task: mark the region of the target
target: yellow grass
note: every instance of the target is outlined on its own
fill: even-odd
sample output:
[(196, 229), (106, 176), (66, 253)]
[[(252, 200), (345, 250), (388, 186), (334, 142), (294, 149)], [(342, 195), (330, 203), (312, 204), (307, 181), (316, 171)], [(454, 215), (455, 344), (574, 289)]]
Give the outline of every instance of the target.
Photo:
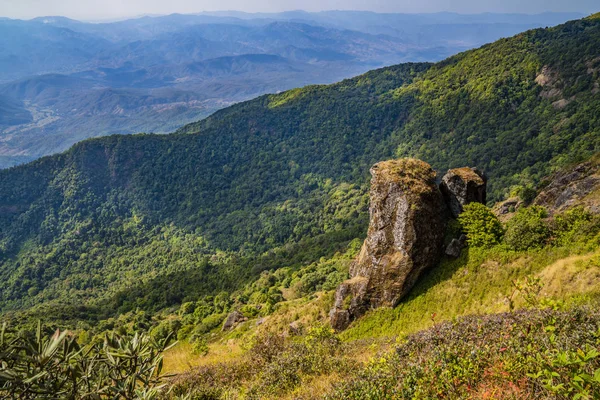
[(560, 260), (543, 269), (539, 274), (539, 276), (544, 284), (542, 295), (545, 297), (550, 297), (558, 299), (564, 299), (575, 294), (583, 295), (600, 291), (600, 250), (591, 254), (568, 257)]
[(221, 362), (226, 362), (234, 360), (243, 354), (243, 350), (237, 341), (233, 340), (229, 340), (225, 343), (218, 342), (209, 344), (209, 353), (205, 356), (193, 354), (192, 345), (187, 342), (181, 342), (169, 350), (164, 355), (164, 372), (167, 374), (176, 374), (181, 373), (196, 367), (214, 364)]
[[(541, 276), (542, 289), (541, 297), (553, 298), (559, 300), (576, 301), (583, 296), (587, 296), (600, 294), (600, 249), (584, 255), (569, 254), (567, 250), (555, 249), (545, 249), (511, 259), (509, 254), (505, 258), (484, 256), (483, 260), (477, 255), (472, 261), (470, 253), (464, 254), (462, 260), (445, 263), (422, 278), (408, 297), (395, 309), (382, 308), (371, 311), (341, 334), (342, 339), (348, 341), (369, 337), (400, 336), (433, 326), (435, 314), (435, 323), (471, 314), (486, 314), (510, 311), (507, 298), (514, 290), (511, 281), (529, 276)], [(517, 308), (527, 306), (521, 296), (516, 296), (514, 304)]]

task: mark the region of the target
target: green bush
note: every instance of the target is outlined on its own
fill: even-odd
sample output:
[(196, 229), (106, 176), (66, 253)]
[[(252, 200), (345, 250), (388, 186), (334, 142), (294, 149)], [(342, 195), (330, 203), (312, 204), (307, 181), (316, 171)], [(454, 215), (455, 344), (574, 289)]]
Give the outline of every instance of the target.
[(477, 247), (490, 247), (500, 243), (503, 235), (503, 228), (501, 223), (495, 215), (485, 205), (478, 203), (471, 203), (464, 206), (463, 212), (459, 215), (458, 219), (463, 231), (466, 235), (470, 246)]
[(552, 233), (556, 244), (563, 246), (578, 242), (586, 242), (598, 237), (600, 230), (600, 218), (587, 211), (582, 207), (577, 207), (555, 216), (552, 226)]
[(153, 328), (150, 332), (151, 337), (155, 340), (162, 340), (166, 339), (170, 335), (177, 334), (182, 325), (179, 320), (162, 320), (157, 326)]
[(535, 198), (537, 194), (537, 190), (531, 185), (521, 186), (523, 185), (518, 185), (511, 188), (510, 195), (512, 197), (517, 197), (523, 201), (527, 205), (531, 203)]
[(192, 334), (194, 329), (194, 325), (184, 325), (184, 326), (180, 328), (177, 334), (177, 339), (181, 341), (187, 339)]
[(550, 236), (551, 232), (545, 219), (547, 216), (547, 212), (545, 208), (538, 206), (532, 206), (525, 208), (520, 208), (512, 219), (506, 224), (506, 232), (504, 238), (504, 242), (511, 248), (517, 251), (523, 251), (532, 248), (539, 248), (544, 246), (547, 242)]
[(192, 343), (193, 353), (196, 354), (204, 356), (208, 354), (209, 350), (209, 348), (205, 338), (199, 337), (198, 337), (194, 339)]
[(196, 326), (192, 334), (192, 338), (205, 334), (211, 331), (221, 325), (225, 318), (226, 318), (227, 314), (224, 313), (220, 314), (214, 314), (207, 317), (203, 319), (201, 323)]

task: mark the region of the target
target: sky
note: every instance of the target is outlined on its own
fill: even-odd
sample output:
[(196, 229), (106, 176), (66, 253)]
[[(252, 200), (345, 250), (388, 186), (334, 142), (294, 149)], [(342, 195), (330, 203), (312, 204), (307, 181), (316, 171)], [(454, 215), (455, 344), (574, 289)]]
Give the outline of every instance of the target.
[(367, 10), (379, 12), (397, 12), (408, 13), (448, 11), (462, 13), (498, 12), (507, 13), (536, 13), (552, 11), (559, 12), (579, 12), (587, 14), (600, 11), (600, 0), (342, 0), (172, 0), (0, 0), (0, 17), (19, 18), (25, 19), (41, 16), (63, 16), (83, 20), (95, 20), (128, 17), (153, 14), (190, 13), (206, 11), (233, 10), (251, 12), (275, 12), (291, 10), (319, 11), (326, 10)]

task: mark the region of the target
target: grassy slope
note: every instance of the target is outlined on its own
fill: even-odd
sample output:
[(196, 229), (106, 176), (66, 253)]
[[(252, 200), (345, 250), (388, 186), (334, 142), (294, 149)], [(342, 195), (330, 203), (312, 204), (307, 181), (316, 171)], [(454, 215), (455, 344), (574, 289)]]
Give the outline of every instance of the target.
[[(177, 378), (178, 386), (202, 391), (212, 375), (224, 377), (213, 385), (214, 393), (227, 394), (239, 398), (254, 398), (248, 393), (258, 393), (258, 398), (279, 399), (316, 399), (338, 391), (338, 398), (350, 398), (353, 383), (371, 384), (379, 388), (386, 385), (393, 388), (402, 376), (406, 361), (396, 360), (394, 349), (408, 337), (418, 332), (422, 336), (435, 335), (441, 323), (474, 314), (480, 315), (507, 312), (509, 307), (504, 297), (513, 293), (512, 280), (532, 276), (540, 276), (544, 285), (541, 297), (563, 300), (568, 308), (577, 304), (593, 304), (600, 296), (600, 290), (597, 284), (600, 277), (600, 251), (596, 248), (562, 248), (546, 249), (524, 253), (509, 253), (498, 249), (485, 251), (469, 250), (458, 260), (445, 262), (422, 279), (409, 297), (398, 308), (374, 310), (356, 322), (340, 336), (344, 343), (342, 352), (326, 356), (337, 366), (331, 367), (315, 355), (317, 365), (308, 369), (288, 363), (286, 356), (265, 367), (249, 366), (253, 358), (252, 344), (260, 335), (290, 334), (290, 322), (301, 328), (300, 336), (288, 336), (292, 343), (304, 343), (311, 328), (327, 322), (327, 313), (332, 301), (332, 291), (278, 304), (277, 312), (264, 318), (262, 325), (257, 325), (257, 319), (252, 319), (228, 333), (213, 332), (208, 356), (193, 355), (190, 344), (183, 341), (165, 355), (166, 371), (182, 374)], [(509, 393), (514, 381), (520, 387), (521, 398), (527, 398), (529, 392), (523, 392), (525, 383), (507, 376), (499, 375), (481, 379), (478, 384), (484, 398), (494, 392), (502, 398), (499, 393)], [(480, 340), (492, 345), (492, 355), (485, 356), (488, 361), (500, 354), (494, 349), (505, 345), (500, 337), (496, 338), (497, 328), (492, 324), (488, 333), (485, 323), (487, 317), (481, 316), (479, 336), (460, 341), (467, 347)], [(427, 364), (434, 361), (440, 354), (420, 350), (411, 356), (415, 362)], [(507, 360), (495, 360), (492, 365), (502, 374), (519, 374), (518, 370), (511, 370)], [(444, 336), (465, 334), (461, 329), (471, 329), (472, 321), (455, 327), (444, 327)], [(519, 322), (514, 324), (512, 330), (526, 329), (521, 317), (515, 317)], [(526, 305), (521, 297), (515, 296), (517, 309)], [(568, 335), (576, 342), (583, 332)], [(289, 373), (296, 377), (293, 384), (286, 381)], [(534, 338), (535, 345), (546, 346), (539, 338)], [(435, 342), (425, 341), (423, 345), (430, 346)], [(512, 348), (519, 356), (522, 349)], [(446, 360), (450, 369), (452, 361)], [(364, 393), (355, 398), (364, 398)], [(456, 369), (455, 374), (464, 373)], [(514, 317), (500, 317), (508, 320)], [(301, 359), (304, 355), (294, 355)], [(435, 313), (435, 322), (431, 317)]]
[(405, 335), (431, 326), (434, 313), (436, 321), (444, 321), (471, 314), (487, 314), (510, 311), (506, 297), (511, 295), (514, 288), (511, 282), (530, 276), (540, 276), (544, 285), (542, 296), (563, 300), (574, 300), (574, 297), (600, 294), (600, 289), (597, 285), (600, 274), (600, 250), (595, 250), (581, 254), (575, 249), (539, 249), (525, 254), (513, 253), (496, 250), (486, 251), (475, 248), (465, 252), (456, 262), (447, 260), (420, 280), (407, 299), (394, 309), (381, 309), (372, 311), (342, 334), (343, 339), (350, 340), (371, 337)]
[[(582, 247), (545, 248), (526, 252), (516, 252), (495, 248), (489, 250), (477, 249), (466, 249), (458, 260), (445, 259), (441, 265), (427, 273), (417, 284), (409, 296), (395, 309), (383, 308), (371, 311), (340, 334), (340, 338), (347, 342), (375, 339), (385, 343), (388, 338), (402, 337), (429, 327), (436, 323), (474, 314), (490, 314), (510, 311), (506, 297), (512, 295), (514, 290), (513, 281), (531, 277), (541, 277), (543, 286), (540, 296), (570, 303), (581, 303), (600, 296), (600, 251), (595, 244)], [(222, 361), (240, 354), (238, 346), (259, 332), (288, 333), (291, 322), (304, 329), (319, 323), (327, 323), (333, 292), (320, 292), (313, 295), (280, 303), (272, 315), (265, 317), (261, 325), (256, 325), (257, 319), (252, 319), (230, 333), (219, 333), (214, 336), (209, 357), (194, 356), (185, 342), (166, 355), (166, 368), (181, 372), (189, 365), (204, 365)], [(524, 300), (516, 296), (516, 308), (525, 306)]]
[[(590, 351), (588, 347), (598, 335), (597, 313), (591, 312), (600, 301), (600, 240), (597, 216), (582, 225), (563, 226), (560, 222), (567, 213), (545, 220), (544, 224), (554, 229), (550, 240), (543, 248), (521, 251), (511, 250), (506, 243), (489, 248), (466, 248), (459, 259), (445, 259), (422, 277), (407, 298), (395, 309), (383, 308), (370, 311), (338, 336), (343, 342), (343, 351), (334, 350), (330, 355), (336, 366), (302, 367), (303, 363), (319, 358), (314, 349), (308, 349), (308, 359), (289, 366), (286, 360), (294, 345), (283, 351), (283, 355), (240, 381), (238, 375), (254, 357), (253, 343), (281, 334), (297, 345), (310, 340), (312, 329), (328, 325), (328, 313), (333, 301), (333, 291), (319, 291), (298, 298), (298, 283), (282, 288), (288, 300), (278, 303), (273, 313), (259, 319), (251, 319), (229, 332), (214, 331), (205, 337), (210, 341), (208, 356), (193, 355), (190, 345), (185, 340), (166, 355), (166, 366), (169, 371), (182, 373), (177, 385), (197, 385), (197, 379), (215, 373), (227, 374), (227, 382), (219, 389), (242, 396), (258, 392), (262, 398), (317, 399), (329, 394), (337, 398), (362, 398), (384, 387), (388, 394), (373, 398), (406, 398), (391, 396), (403, 384), (405, 389), (452, 391), (462, 399), (471, 389), (478, 393), (467, 398), (484, 398), (502, 393), (499, 398), (530, 398), (535, 393), (549, 394), (540, 381), (526, 376), (524, 371), (560, 367), (559, 361), (544, 365), (564, 351)], [(349, 251), (300, 270), (295, 274), (306, 277), (306, 271), (320, 270), (319, 266), (334, 263), (346, 271), (358, 248), (356, 243), (348, 247)], [(539, 278), (539, 290), (530, 285), (537, 307), (552, 307), (562, 313), (531, 311), (527, 291), (515, 290), (515, 285)], [(430, 388), (425, 377), (439, 366), (461, 379), (440, 379)], [(471, 360), (462, 352), (483, 346), (481, 359)], [(283, 381), (293, 374), (295, 383), (278, 384), (263, 380), (272, 374)], [(421, 383), (405, 383), (415, 368), (420, 369)], [(546, 361), (527, 358), (537, 352), (544, 355)], [(599, 365), (594, 355), (584, 369)], [(600, 189), (596, 184), (586, 198), (597, 195)], [(393, 351), (399, 348), (412, 352), (409, 357)], [(554, 175), (559, 178), (572, 170), (572, 166)], [(438, 344), (449, 346), (442, 351), (436, 351)], [(554, 341), (552, 332), (563, 337)], [(475, 361), (480, 365), (475, 369), (470, 361)], [(599, 382), (594, 393), (600, 393)]]

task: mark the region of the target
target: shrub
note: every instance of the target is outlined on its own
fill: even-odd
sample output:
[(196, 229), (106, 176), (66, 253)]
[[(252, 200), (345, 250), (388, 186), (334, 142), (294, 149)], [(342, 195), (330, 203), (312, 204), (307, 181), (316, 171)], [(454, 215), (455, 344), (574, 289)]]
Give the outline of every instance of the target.
[(250, 357), (255, 364), (267, 364), (273, 361), (274, 358), (284, 351), (285, 347), (285, 341), (283, 336), (267, 332), (256, 335), (253, 339), (250, 350)]
[(555, 239), (555, 243), (559, 245), (567, 245), (576, 242), (586, 241), (595, 237), (600, 233), (600, 218), (591, 214), (582, 207), (576, 207), (556, 216), (553, 221), (552, 228), (552, 233)]
[(209, 350), (209, 348), (205, 338), (201, 337), (197, 337), (193, 340), (192, 345), (193, 353), (196, 354), (204, 356), (208, 354)]
[(181, 341), (182, 340), (187, 339), (192, 333), (194, 329), (194, 325), (183, 325), (185, 326), (181, 327), (177, 333), (177, 339)]
[(547, 223), (544, 219), (548, 216), (545, 208), (538, 206), (532, 206), (525, 208), (520, 208), (515, 215), (507, 224), (504, 239), (505, 243), (514, 250), (523, 251), (532, 248), (539, 248), (544, 246), (549, 238), (551, 233)]
[(181, 305), (179, 311), (179, 315), (184, 316), (182, 315), (187, 315), (193, 313), (195, 308), (195, 303), (193, 302), (186, 302)]
[(153, 339), (158, 341), (166, 339), (170, 335), (176, 335), (183, 324), (178, 320), (163, 320), (155, 327), (150, 331), (150, 334)]
[(202, 320), (202, 322), (195, 327), (193, 332), (192, 337), (200, 336), (209, 332), (221, 325), (228, 314), (222, 313), (220, 314), (214, 314), (207, 317)]
[(411, 335), (396, 348), (396, 352), (380, 358), (375, 357), (362, 368), (340, 381), (326, 398), (330, 400), (363, 399), (465, 399), (469, 398), (544, 399), (600, 399), (600, 354), (597, 349), (600, 317), (596, 307), (578, 307), (567, 311), (531, 309), (502, 314), (466, 317), (452, 322), (444, 322), (429, 329)]
[(240, 312), (246, 317), (251, 318), (255, 317), (259, 314), (260, 310), (260, 308), (255, 305), (247, 305), (249, 304), (242, 306)]
[(510, 197), (517, 197), (523, 201), (527, 205), (531, 203), (535, 198), (537, 194), (536, 189), (532, 185), (528, 185), (524, 186), (518, 185), (520, 186), (515, 186), (511, 188)]
[(490, 247), (500, 243), (503, 235), (503, 228), (501, 223), (495, 215), (485, 205), (478, 203), (471, 203), (464, 206), (463, 212), (459, 215), (458, 219), (463, 231), (467, 236), (469, 245), (475, 247)]

